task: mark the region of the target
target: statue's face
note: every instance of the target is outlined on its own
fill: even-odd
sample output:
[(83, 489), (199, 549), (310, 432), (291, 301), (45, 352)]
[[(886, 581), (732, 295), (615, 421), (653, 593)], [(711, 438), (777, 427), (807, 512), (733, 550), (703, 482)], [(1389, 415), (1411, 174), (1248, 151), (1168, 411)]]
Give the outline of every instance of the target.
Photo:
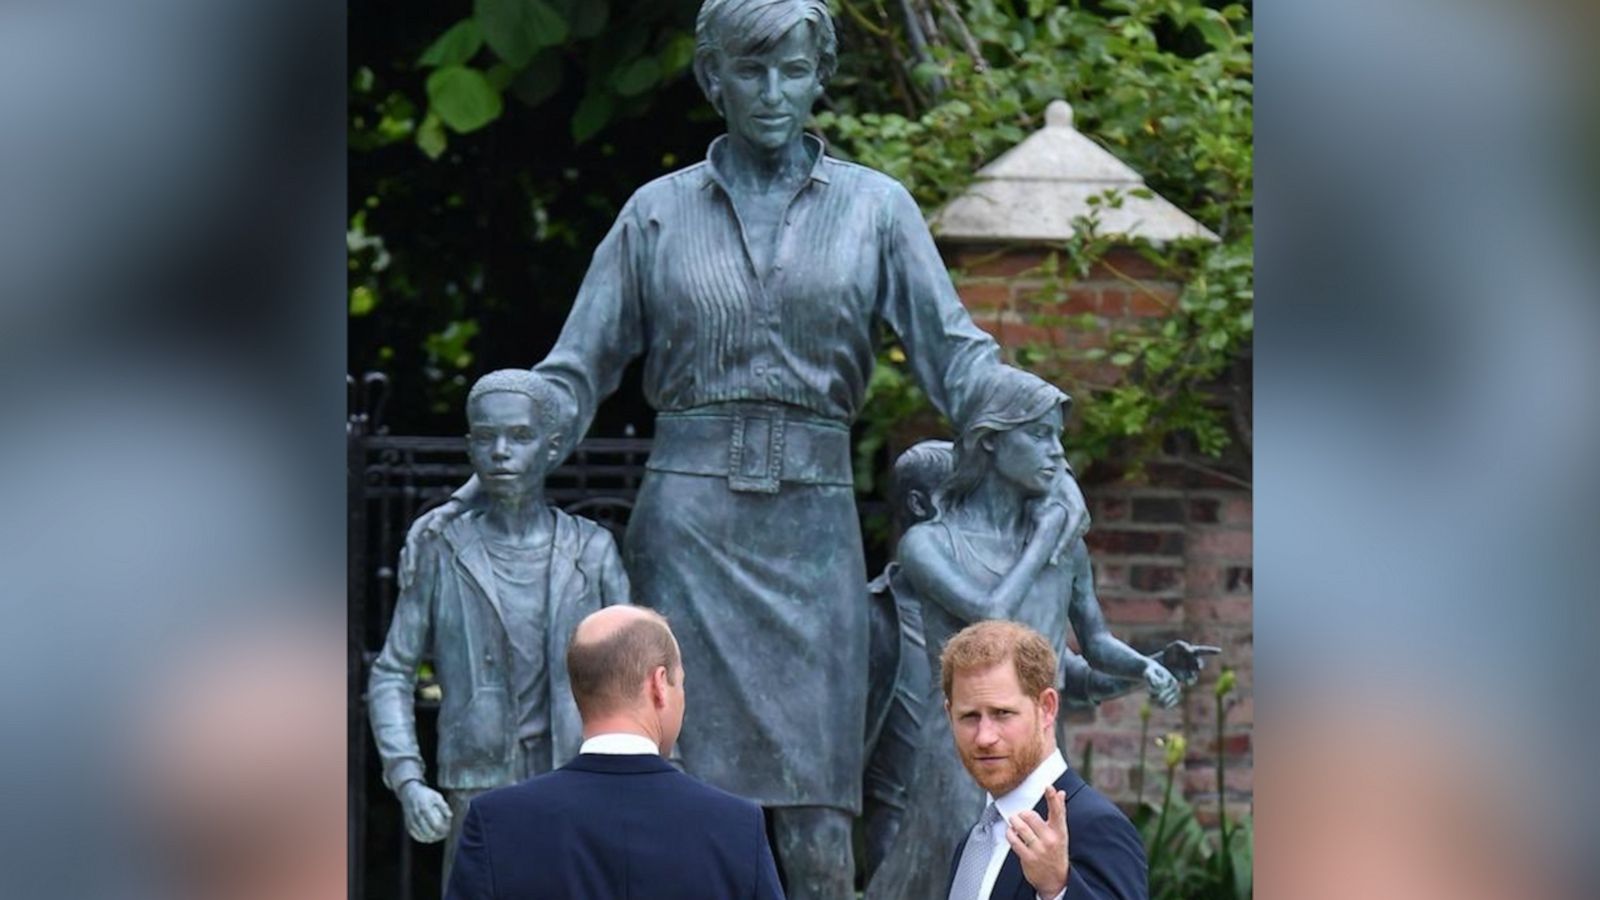
[(1061, 408), (1056, 406), (1043, 415), (1012, 430), (997, 433), (991, 437), (994, 469), (999, 476), (1018, 487), (1024, 495), (1035, 496), (1045, 494), (1064, 465), (1064, 451), (1059, 437), (1064, 424)]
[(810, 26), (803, 23), (793, 28), (779, 41), (764, 52), (751, 55), (724, 55), (716, 67), (714, 77), (728, 131), (735, 138), (757, 149), (775, 151), (799, 139), (814, 103), (823, 90), (818, 71), (818, 53)]
[(495, 391), (478, 396), (469, 406), (469, 422), (468, 447), (470, 460), (481, 483), (491, 496), (497, 497), (526, 495), (540, 486), (548, 468), (558, 456), (558, 438), (540, 430), (534, 401), (524, 394), (508, 391)]

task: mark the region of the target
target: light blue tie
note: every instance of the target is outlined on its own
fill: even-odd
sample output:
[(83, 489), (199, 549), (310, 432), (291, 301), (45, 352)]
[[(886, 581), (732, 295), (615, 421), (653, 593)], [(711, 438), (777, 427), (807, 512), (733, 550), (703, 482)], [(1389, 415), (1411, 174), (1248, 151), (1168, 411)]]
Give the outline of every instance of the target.
[(978, 822), (971, 831), (962, 853), (948, 896), (949, 900), (988, 900), (979, 895), (996, 843), (993, 826), (1000, 822), (1000, 813), (992, 801), (986, 807)]

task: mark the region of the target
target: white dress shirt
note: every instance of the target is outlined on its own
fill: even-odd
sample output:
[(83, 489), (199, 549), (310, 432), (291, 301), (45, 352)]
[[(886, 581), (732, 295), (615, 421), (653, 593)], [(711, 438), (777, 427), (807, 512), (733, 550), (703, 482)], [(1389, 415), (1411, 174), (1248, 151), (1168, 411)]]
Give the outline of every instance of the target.
[(625, 755), (660, 755), (660, 747), (648, 738), (634, 733), (619, 732), (596, 735), (585, 740), (580, 748), (580, 754)]
[[(995, 804), (1000, 814), (1000, 820), (992, 826), (993, 849), (978, 896), (988, 898), (991, 893), (1007, 855), (1011, 850), (1005, 834), (1010, 819), (1024, 811), (1032, 810), (1044, 796), (1046, 791), (1069, 767), (1058, 749), (1050, 753), (1023, 781), (1018, 787), (999, 798), (988, 795), (989, 802)], [(1040, 898), (1040, 900), (1061, 900), (1065, 893), (1064, 889), (1053, 898)]]

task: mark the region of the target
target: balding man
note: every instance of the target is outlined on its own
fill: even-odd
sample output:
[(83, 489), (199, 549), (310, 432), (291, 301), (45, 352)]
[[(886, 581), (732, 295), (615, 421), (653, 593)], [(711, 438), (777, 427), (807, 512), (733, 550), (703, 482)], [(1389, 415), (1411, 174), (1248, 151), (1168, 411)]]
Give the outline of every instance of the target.
[(446, 900), (543, 900), (644, 897), (662, 900), (720, 898), (783, 898), (760, 809), (754, 804), (696, 781), (665, 762), (681, 728), (685, 704), (684, 673), (678, 645), (664, 617), (643, 607), (615, 606), (591, 614), (579, 624), (568, 647), (566, 663), (585, 738), (578, 757), (555, 772), (474, 798), (466, 815)]

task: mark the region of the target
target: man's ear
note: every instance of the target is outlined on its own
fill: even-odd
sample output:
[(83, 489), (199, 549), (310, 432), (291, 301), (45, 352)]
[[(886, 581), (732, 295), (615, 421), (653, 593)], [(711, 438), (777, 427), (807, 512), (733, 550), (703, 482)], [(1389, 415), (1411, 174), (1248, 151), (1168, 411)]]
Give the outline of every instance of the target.
[(1053, 728), (1059, 711), (1059, 695), (1055, 688), (1048, 687), (1039, 695), (1038, 702), (1041, 710), (1043, 723), (1048, 727)]
[(994, 434), (991, 432), (982, 435), (978, 441), (978, 445), (987, 452), (993, 453), (995, 448), (994, 438)]
[(652, 670), (649, 680), (649, 693), (652, 706), (658, 709), (665, 708), (667, 701), (669, 684), (668, 679), (668, 669), (664, 666), (657, 666)]

